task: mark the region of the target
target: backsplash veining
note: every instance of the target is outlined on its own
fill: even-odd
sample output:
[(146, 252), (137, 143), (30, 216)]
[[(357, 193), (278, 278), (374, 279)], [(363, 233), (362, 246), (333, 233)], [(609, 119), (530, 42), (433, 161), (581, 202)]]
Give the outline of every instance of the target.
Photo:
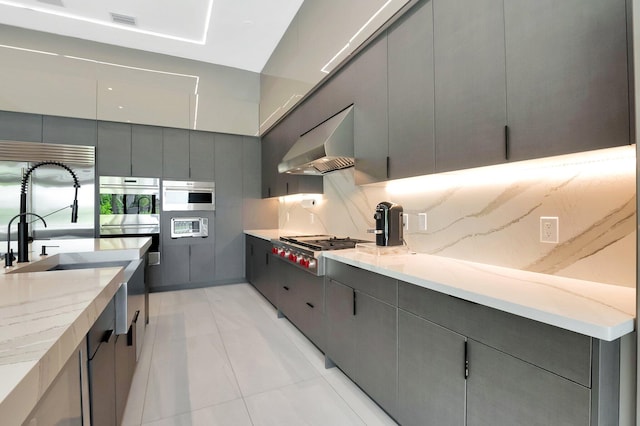
[[(325, 233), (374, 240), (373, 235), (365, 232), (374, 226), (373, 211), (380, 201), (389, 201), (401, 204), (409, 218), (409, 230), (403, 235), (410, 249), (417, 252), (631, 287), (635, 287), (636, 237), (636, 183), (634, 146), (600, 151), (615, 159), (558, 157), (568, 159), (559, 166), (535, 161), (427, 177), (410, 181), (396, 181), (378, 186), (358, 186), (354, 185), (353, 168), (328, 174), (324, 178), (324, 194), (312, 207), (296, 198), (281, 199), (279, 206), (279, 226), (282, 230), (305, 233)], [(559, 244), (540, 243), (540, 216), (557, 216), (559, 220)], [(427, 231), (418, 230), (418, 213), (427, 213)]]

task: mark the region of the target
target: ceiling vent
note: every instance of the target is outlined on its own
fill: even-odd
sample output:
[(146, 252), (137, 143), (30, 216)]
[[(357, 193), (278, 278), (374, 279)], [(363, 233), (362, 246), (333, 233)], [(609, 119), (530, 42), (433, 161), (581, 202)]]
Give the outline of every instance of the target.
[(136, 18), (132, 16), (121, 14), (111, 12), (112, 21), (115, 23), (132, 26), (136, 26)]
[(38, 2), (45, 3), (51, 5), (62, 7), (64, 7), (62, 0), (38, 0)]

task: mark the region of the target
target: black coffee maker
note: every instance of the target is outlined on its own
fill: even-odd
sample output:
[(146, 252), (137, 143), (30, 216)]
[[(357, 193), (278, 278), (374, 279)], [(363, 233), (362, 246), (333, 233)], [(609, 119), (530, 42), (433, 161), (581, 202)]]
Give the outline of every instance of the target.
[(376, 207), (374, 217), (376, 224), (375, 233), (377, 246), (395, 246), (403, 244), (403, 209), (401, 205), (388, 202), (381, 202)]

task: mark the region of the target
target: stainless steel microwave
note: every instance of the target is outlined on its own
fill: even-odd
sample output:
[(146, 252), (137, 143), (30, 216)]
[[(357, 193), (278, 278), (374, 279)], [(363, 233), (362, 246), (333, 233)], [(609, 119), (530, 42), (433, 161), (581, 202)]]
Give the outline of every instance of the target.
[(204, 238), (208, 237), (208, 218), (198, 217), (171, 218), (171, 238), (200, 237)]
[(163, 189), (162, 206), (164, 211), (215, 211), (215, 182), (162, 180)]

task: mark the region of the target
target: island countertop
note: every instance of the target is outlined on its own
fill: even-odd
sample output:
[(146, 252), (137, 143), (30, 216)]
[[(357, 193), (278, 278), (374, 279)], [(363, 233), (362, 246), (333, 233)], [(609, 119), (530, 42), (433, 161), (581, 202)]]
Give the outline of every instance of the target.
[[(61, 240), (48, 240), (32, 244), (31, 262), (4, 269), (4, 273), (0, 275), (0, 378), (0, 418), (3, 424), (21, 424), (34, 407), (85, 337), (91, 327), (120, 287), (123, 281), (123, 269), (118, 267), (59, 271), (27, 272), (33, 268), (37, 270), (39, 262), (45, 264), (57, 254), (81, 253), (77, 257), (103, 255), (105, 260), (111, 260), (115, 257), (135, 259), (141, 257), (150, 246), (152, 240), (147, 237), (125, 238)], [(60, 246), (47, 248), (48, 256), (39, 256), (41, 244)]]

